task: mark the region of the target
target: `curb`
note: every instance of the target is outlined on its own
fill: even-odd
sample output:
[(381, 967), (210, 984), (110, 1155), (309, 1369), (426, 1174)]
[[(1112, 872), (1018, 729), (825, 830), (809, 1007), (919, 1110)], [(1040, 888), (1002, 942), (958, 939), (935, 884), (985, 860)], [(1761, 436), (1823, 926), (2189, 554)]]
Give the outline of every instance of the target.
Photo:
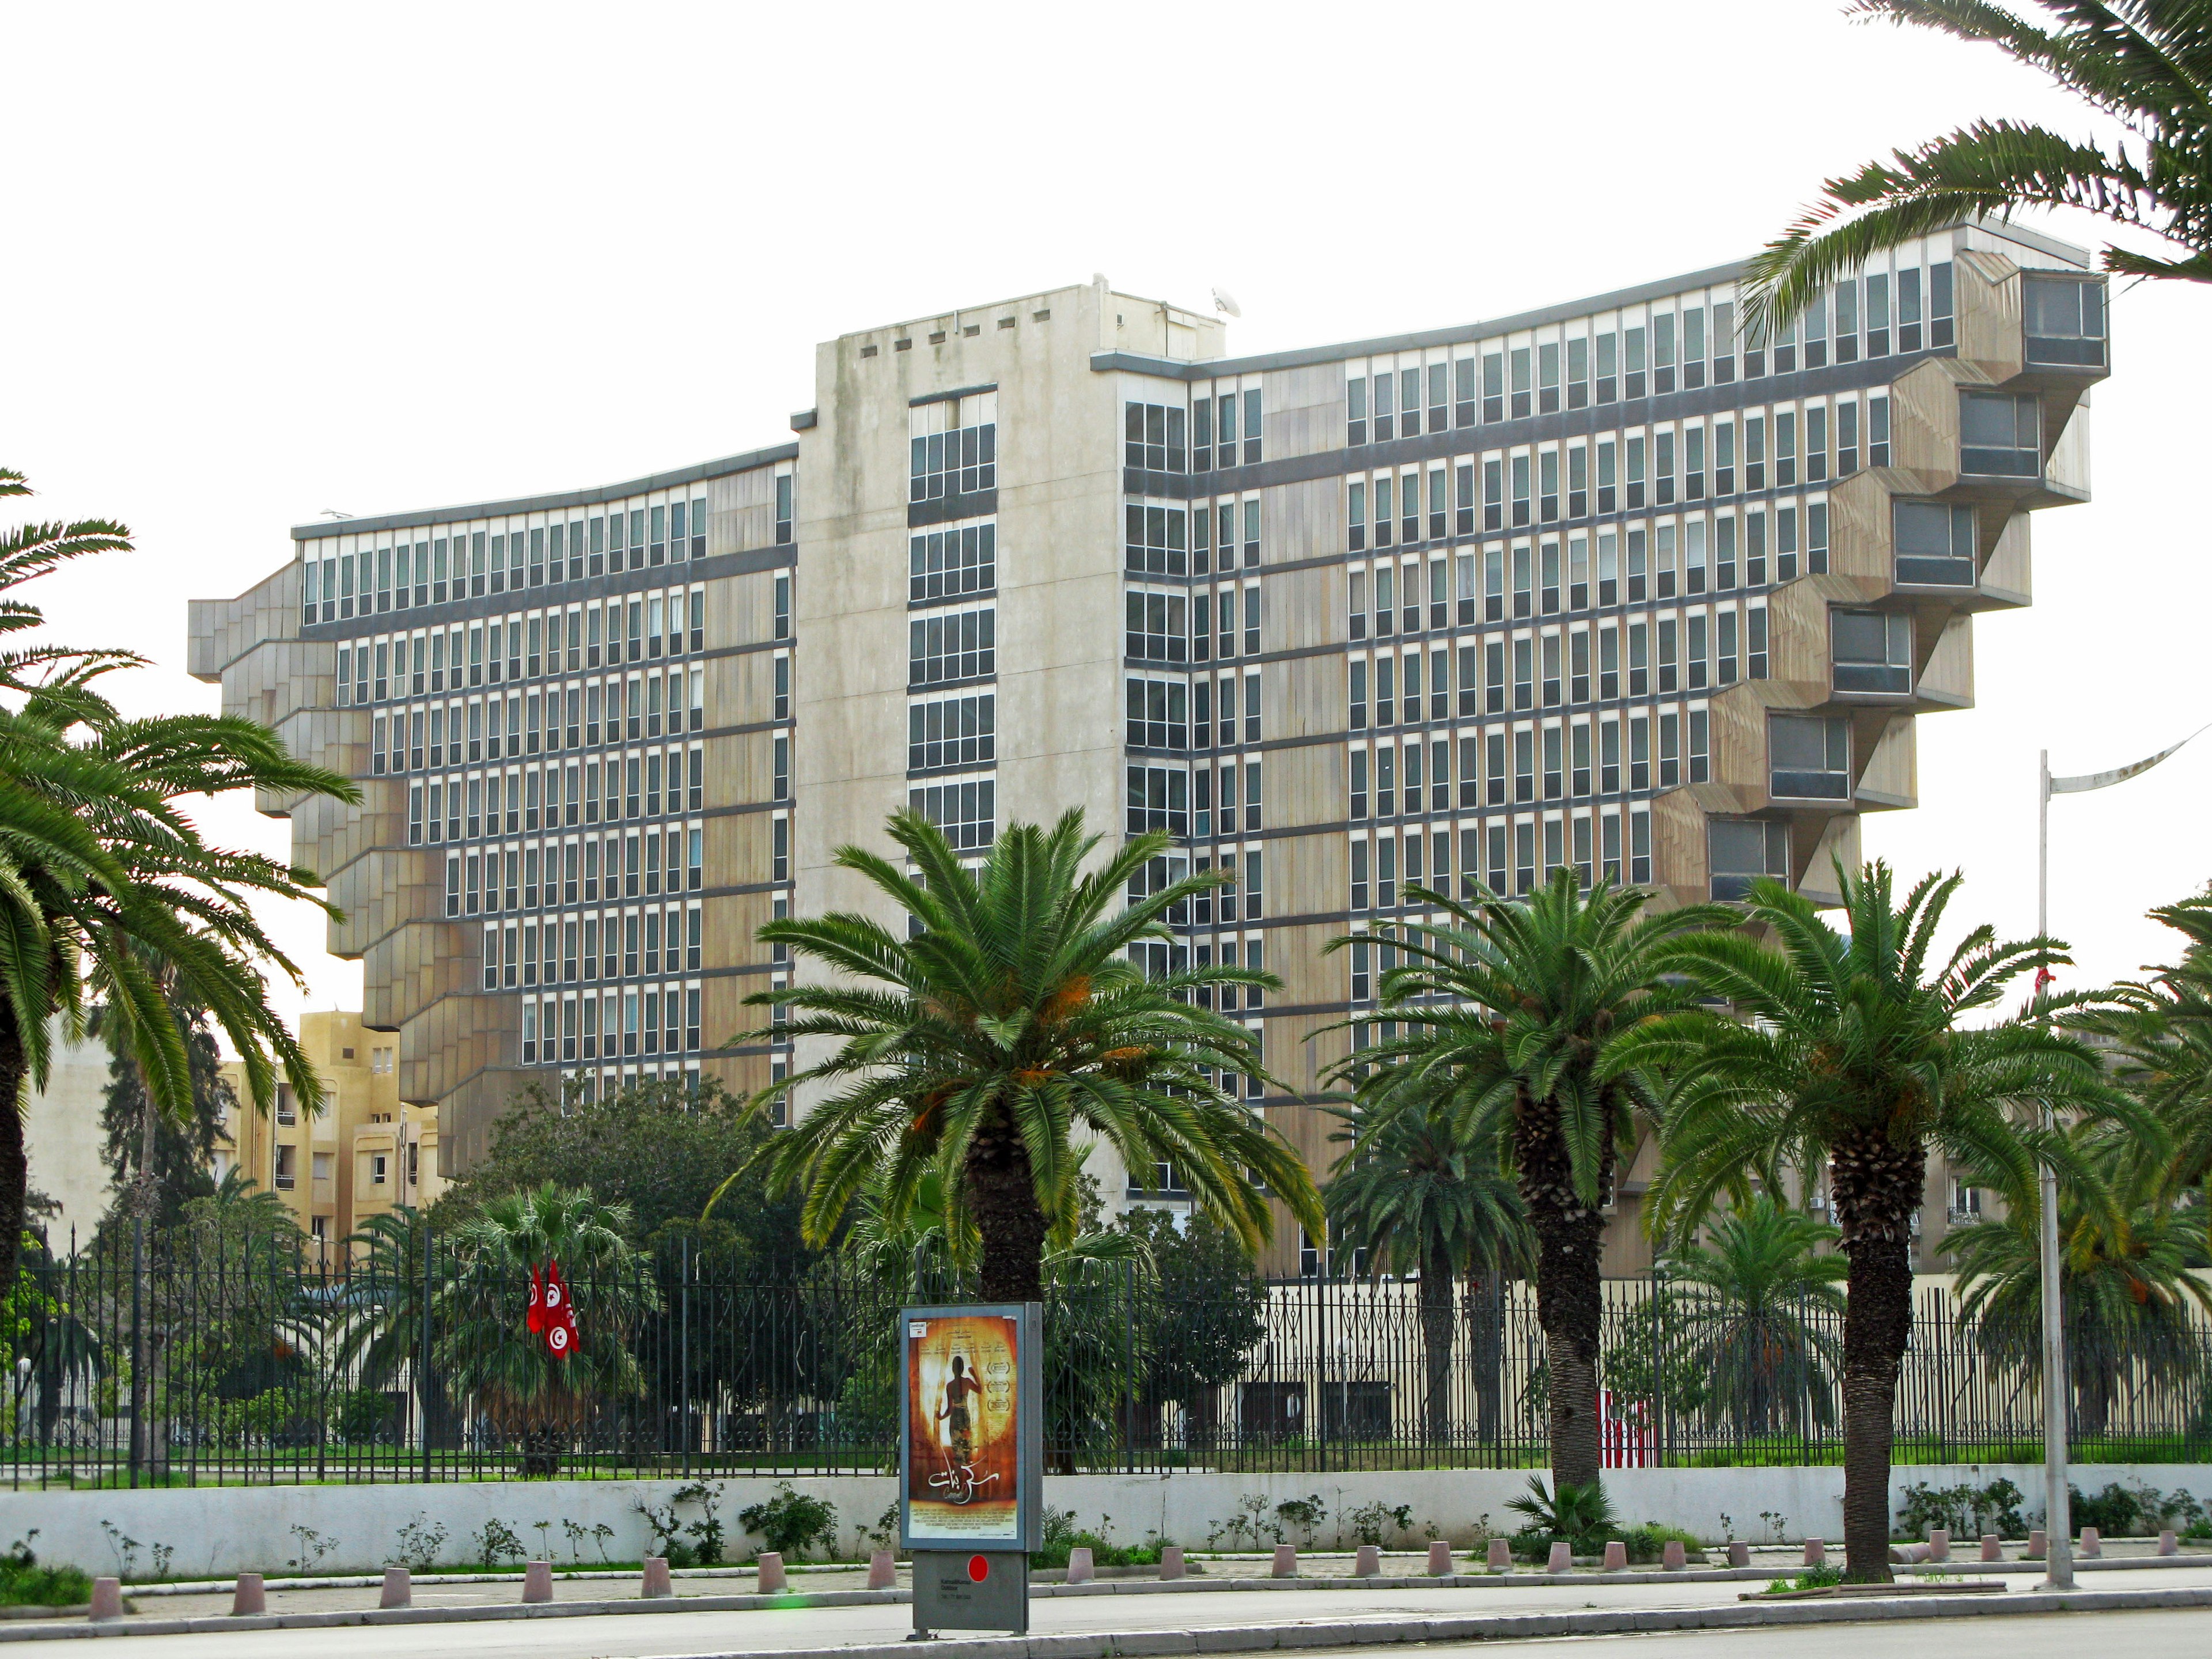
[[(1877, 1596), (1838, 1601), (1723, 1603), (1695, 1607), (1263, 1624), (1146, 1631), (941, 1640), (931, 1649), (932, 1659), (1156, 1659), (1159, 1656), (1261, 1651), (1282, 1648), (1338, 1648), (1727, 1628), (1771, 1623), (1831, 1623), (2106, 1610), (2212, 1607), (2212, 1586), (2179, 1589), (1936, 1595), (1923, 1591), (1886, 1602)], [(82, 1621), (0, 1627), (0, 1643), (345, 1627), (501, 1622), (522, 1620), (812, 1608), (910, 1603), (910, 1590), (858, 1591), (787, 1595), (746, 1595), (391, 1609), (361, 1609), (244, 1617), (144, 1619), (97, 1625)], [(913, 1647), (902, 1643), (781, 1650), (772, 1659), (913, 1659)], [(1451, 1580), (1304, 1580), (1308, 1588), (1399, 1588), (1409, 1583), (1451, 1586)], [(1192, 1589), (1282, 1587), (1283, 1581), (1249, 1580), (1188, 1587)], [(684, 1659), (764, 1659), (763, 1650), (742, 1650)], [(1113, 1592), (1103, 1586), (1058, 1587), (1057, 1595)], [(1529, 1576), (1526, 1582), (1561, 1582)]]

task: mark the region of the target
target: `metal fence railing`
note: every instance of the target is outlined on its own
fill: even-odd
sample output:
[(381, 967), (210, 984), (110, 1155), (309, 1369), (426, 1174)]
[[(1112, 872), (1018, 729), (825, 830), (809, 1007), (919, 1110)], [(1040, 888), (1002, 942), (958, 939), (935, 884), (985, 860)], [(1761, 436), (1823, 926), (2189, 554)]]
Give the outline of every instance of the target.
[[(553, 1362), (525, 1328), (527, 1279), (488, 1273), (420, 1231), (409, 1251), (350, 1263), (261, 1247), (122, 1245), (30, 1261), (0, 1340), (8, 1344), (3, 1456), (14, 1486), (497, 1479), (542, 1474), (592, 1476), (864, 1473), (889, 1469), (896, 1457), (896, 1310), (903, 1300), (955, 1300), (958, 1286), (926, 1274), (920, 1295), (836, 1258), (771, 1274), (678, 1247), (611, 1280), (580, 1274), (572, 1286), (583, 1342), (574, 1360)], [(1283, 1471), (1541, 1465), (1547, 1447), (1544, 1346), (1530, 1286), (1332, 1279), (1156, 1282), (1122, 1263), (1102, 1263), (1051, 1289), (1046, 1312), (1048, 1471)], [(1841, 1314), (1812, 1304), (1752, 1309), (1644, 1279), (1607, 1282), (1601, 1365), (1608, 1462), (1671, 1465), (1839, 1462)], [(1929, 1291), (1917, 1309), (1894, 1421), (1899, 1462), (2036, 1461), (2042, 1455), (2034, 1344), (1961, 1323), (1948, 1297)], [(2072, 1361), (2075, 1455), (2094, 1461), (2198, 1461), (2212, 1457), (2212, 1331), (2185, 1322), (2110, 1341), (2077, 1331)]]

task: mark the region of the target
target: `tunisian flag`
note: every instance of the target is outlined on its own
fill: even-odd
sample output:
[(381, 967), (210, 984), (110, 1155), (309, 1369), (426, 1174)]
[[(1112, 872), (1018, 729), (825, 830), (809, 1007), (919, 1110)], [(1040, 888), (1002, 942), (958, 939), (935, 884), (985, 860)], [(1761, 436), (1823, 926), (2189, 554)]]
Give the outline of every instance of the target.
[(545, 1288), (543, 1270), (534, 1268), (532, 1274), (526, 1328), (530, 1334), (542, 1335), (546, 1328)]
[(556, 1261), (549, 1261), (544, 1274), (542, 1320), (544, 1339), (549, 1355), (557, 1359), (566, 1359), (573, 1351), (578, 1340), (578, 1330), (573, 1310), (573, 1304)]

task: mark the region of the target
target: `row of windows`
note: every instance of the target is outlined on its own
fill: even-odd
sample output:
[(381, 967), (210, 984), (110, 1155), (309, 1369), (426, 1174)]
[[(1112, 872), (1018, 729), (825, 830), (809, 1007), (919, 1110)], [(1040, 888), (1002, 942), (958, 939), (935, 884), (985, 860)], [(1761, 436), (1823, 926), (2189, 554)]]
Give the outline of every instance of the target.
[[(1188, 873), (1206, 875), (1219, 870), (1222, 880), (1170, 907), (1164, 920), (1176, 929), (1208, 928), (1261, 920), (1265, 856), (1259, 848), (1224, 848), (1198, 853), (1170, 852), (1155, 856), (1132, 878), (1127, 891), (1131, 904), (1184, 879)], [(1132, 956), (1158, 973), (1179, 970), (1187, 960), (1182, 942), (1176, 942), (1174, 969), (1154, 967), (1157, 958)], [(1262, 1005), (1257, 989), (1248, 992), (1245, 1006), (1255, 1010)], [(1255, 940), (1243, 965), (1262, 966)], [(1237, 1006), (1232, 999), (1224, 1008), (1231, 1011)]]
[(486, 848), (481, 853), (448, 853), (446, 862), (446, 915), (535, 909), (659, 895), (665, 891), (698, 890), (703, 886), (703, 833), (695, 823), (659, 830)]
[(910, 773), (988, 766), (995, 761), (995, 693), (984, 693), (909, 704), (908, 768)]
[[(1727, 605), (1616, 625), (1580, 626), (1464, 644), (1352, 658), (1347, 665), (1348, 730), (1376, 727), (1444, 720), (1621, 698), (1705, 689), (1768, 678), (1769, 648), (1766, 606)], [(1627, 645), (1625, 677), (1621, 647), (1624, 633)], [(1456, 697), (1450, 680), (1456, 660)]]
[(1226, 661), (1243, 655), (1259, 655), (1261, 647), (1261, 584), (1251, 580), (1240, 588), (1225, 586), (1217, 592), (1129, 588), (1125, 594), (1125, 655), (1131, 660), (1170, 663)]
[(1486, 729), (1352, 748), (1348, 756), (1349, 817), (1353, 822), (1510, 804), (1649, 792), (1709, 781), (1711, 771), (1710, 715), (1705, 705), (1698, 704), (1620, 716)]
[(1191, 399), (1187, 422), (1182, 406), (1137, 401), (1125, 402), (1125, 467), (1170, 473), (1200, 472), (1259, 464), (1263, 459), (1263, 401), (1261, 390), (1256, 387), (1240, 392), (1229, 390)]
[(989, 592), (995, 588), (995, 520), (984, 521), (915, 534), (910, 539), (910, 601), (921, 602)]
[[(1869, 393), (1864, 402), (1865, 427), (1856, 397), (1772, 410), (1746, 412), (1735, 417), (1581, 439), (1409, 469), (1346, 477), (1345, 509), (1351, 551), (1421, 542), (1733, 496), (1826, 483), (1891, 461), (1889, 400), (1886, 393)], [(1992, 470), (1967, 463), (1965, 471)]]
[[(1473, 344), (1417, 364), (1370, 363), (1349, 365), (1346, 381), (1346, 441), (1354, 446), (1615, 402), (1735, 381), (1739, 352), (1745, 380), (1761, 378), (1771, 365), (1777, 374), (1817, 368), (1838, 363), (1946, 347), (1954, 343), (1953, 270), (1949, 261), (1906, 264), (1843, 279), (1823, 289), (1771, 344), (1738, 337), (1733, 299), (1691, 295), (1621, 314), (1608, 325), (1595, 319), (1519, 339)], [(2063, 315), (2063, 301), (2053, 300), (2051, 309)]]
[[(477, 597), (706, 556), (708, 508), (702, 497), (501, 532), (475, 531), (395, 542), (391, 545), (308, 556), (303, 546), (302, 622), (307, 625)], [(788, 477), (778, 479), (778, 542), (789, 541)]]
[(1239, 568), (1255, 568), (1261, 564), (1261, 507), (1259, 495), (1200, 503), (1190, 507), (1132, 502), (1125, 505), (1125, 568), (1131, 575), (1175, 576), (1226, 574)]
[[(377, 714), (372, 721), (372, 770), (379, 774), (526, 756), (705, 730), (703, 669), (642, 677), (619, 678), (506, 697), (474, 698)], [(789, 717), (789, 659), (779, 654), (775, 662), (775, 718)]]
[(942, 830), (953, 848), (963, 853), (988, 849), (995, 839), (995, 778), (988, 776), (916, 787), (908, 791), (908, 808)]
[(910, 410), (909, 501), (920, 502), (995, 489), (996, 392), (992, 391), (918, 404)]
[[(419, 845), (593, 823), (702, 810), (704, 749), (695, 745), (689, 750), (652, 750), (598, 761), (460, 775), (411, 782), (408, 787), (409, 845)], [(787, 774), (787, 749), (777, 756), (781, 769)]]
[(1241, 695), (1235, 674), (1223, 674), (1218, 684), (1211, 675), (1191, 680), (1130, 678), (1127, 680), (1127, 741), (1129, 747), (1176, 750), (1259, 744), (1262, 739), (1261, 675), (1254, 670), (1244, 672)]
[(965, 610), (915, 617), (909, 622), (909, 688), (918, 688), (945, 683), (990, 678), (995, 675), (995, 605), (986, 605)]
[(500, 923), (487, 923), (483, 929), (482, 978), (485, 990), (647, 976), (700, 968), (702, 956), (702, 908), (696, 902), (685, 908), (676, 906)]
[(701, 988), (691, 985), (526, 1000), (523, 1005), (522, 1064), (529, 1065), (698, 1051), (701, 1047)]
[[(1354, 915), (1421, 903), (1407, 889), (1450, 891), (1455, 878), (1459, 897), (1474, 897), (1479, 884), (1500, 896), (1525, 896), (1564, 865), (1572, 863), (1586, 886), (1596, 880), (1644, 885), (1652, 880), (1650, 812), (1639, 807), (1509, 817), (1353, 838), (1350, 849), (1348, 907)], [(1352, 1000), (1365, 1001), (1376, 994), (1367, 957), (1356, 945), (1351, 954)]]
[(361, 641), (337, 649), (337, 702), (356, 704), (535, 678), (607, 666), (673, 656), (703, 650), (704, 590), (702, 586), (620, 598), (549, 611), (512, 614), (501, 619)]
[(1829, 550), (1829, 514), (1826, 501), (1779, 502), (1737, 514), (1724, 512), (1504, 543), (1428, 556), (1395, 561), (1355, 562), (1347, 571), (1347, 636), (1354, 641), (1391, 635), (1579, 611), (1765, 585), (1826, 571)]

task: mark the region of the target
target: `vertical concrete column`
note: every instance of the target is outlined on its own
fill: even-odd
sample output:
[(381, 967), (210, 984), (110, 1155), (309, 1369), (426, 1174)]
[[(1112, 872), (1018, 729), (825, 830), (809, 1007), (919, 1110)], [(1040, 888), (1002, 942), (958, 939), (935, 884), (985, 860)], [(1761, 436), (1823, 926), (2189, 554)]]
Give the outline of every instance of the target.
[(757, 1558), (758, 1589), (762, 1594), (775, 1594), (783, 1592), (787, 1586), (786, 1569), (780, 1552), (763, 1551)]
[(878, 1550), (872, 1553), (867, 1587), (871, 1590), (890, 1589), (896, 1587), (896, 1579), (895, 1554), (891, 1550)]
[(266, 1607), (264, 1576), (257, 1572), (240, 1572), (234, 1588), (232, 1616), (257, 1616), (265, 1613)]
[(550, 1602), (552, 1599), (552, 1583), (550, 1562), (533, 1561), (527, 1564), (521, 1600), (525, 1603)]
[(409, 1568), (403, 1566), (391, 1566), (385, 1570), (380, 1600), (380, 1608), (403, 1608), (411, 1606), (411, 1577)]
[(640, 1595), (641, 1599), (659, 1599), (672, 1596), (672, 1584), (666, 1557), (649, 1556), (643, 1559)]

